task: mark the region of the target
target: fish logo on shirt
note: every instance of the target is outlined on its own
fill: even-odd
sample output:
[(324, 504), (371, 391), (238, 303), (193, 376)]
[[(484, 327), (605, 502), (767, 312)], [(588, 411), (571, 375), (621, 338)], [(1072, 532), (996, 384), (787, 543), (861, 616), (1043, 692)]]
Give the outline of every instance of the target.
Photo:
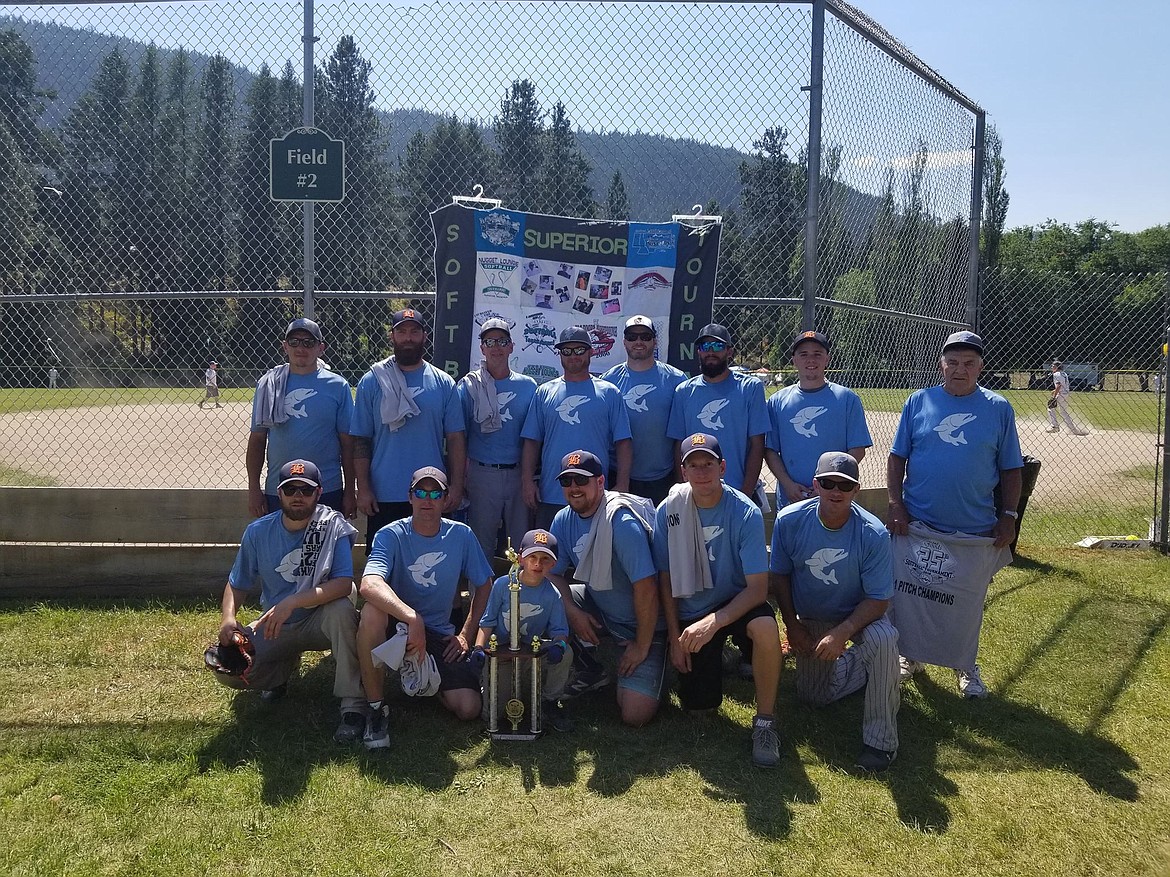
[(284, 556), (274, 570), (280, 574), (283, 579), (291, 583), (295, 583), (297, 579), (294, 571), (298, 569), (301, 565), (302, 548), (298, 547)]
[(418, 557), (415, 562), (407, 567), (414, 581), (421, 586), (427, 588), (436, 587), (438, 583), (434, 568), (440, 563), (445, 560), (447, 556), (445, 552), (428, 552)]
[(934, 429), (943, 441), (953, 446), (967, 445), (964, 432), (955, 432), (976, 419), (976, 415), (968, 413), (956, 413), (946, 417)]
[(711, 541), (721, 536), (724, 532), (724, 528), (717, 525), (702, 527), (704, 542), (707, 547), (709, 561), (714, 562), (715, 558), (712, 550), (710, 546)]
[(797, 433), (806, 437), (818, 437), (816, 426), (812, 421), (824, 414), (829, 409), (819, 406), (809, 406), (802, 409), (789, 421), (794, 427)]
[(581, 535), (572, 549), (573, 554), (579, 561), (584, 551), (588, 544), (588, 541), (591, 531), (587, 531)]
[(541, 605), (521, 602), (520, 607), (519, 629), (522, 636), (527, 636), (529, 633), (527, 621), (535, 617), (540, 616), (543, 612), (543, 608)]
[(647, 404), (643, 401), (643, 397), (656, 389), (654, 385), (646, 384), (642, 384), (633, 387), (624, 394), (624, 399), (628, 408), (634, 411), (644, 412), (648, 410)]
[(501, 415), (500, 419), (501, 423), (510, 421), (513, 419), (509, 411), (506, 407), (508, 403), (512, 401), (516, 396), (516, 392), (507, 391), (497, 393), (497, 404)]
[(583, 395), (573, 395), (564, 399), (555, 409), (563, 421), (569, 424), (580, 424), (580, 415), (576, 413), (576, 409), (588, 401), (588, 397)]
[(303, 405), (307, 399), (317, 395), (317, 391), (310, 388), (300, 388), (287, 392), (284, 398), (284, 408), (287, 416), (299, 418), (304, 418), (308, 416), (307, 411), (302, 407), (297, 407)]
[(408, 387), (412, 399), (423, 393), (425, 391), (425, 387), (420, 386), (420, 387)]
[(698, 415), (698, 420), (707, 428), (713, 430), (718, 430), (724, 428), (724, 423), (717, 415), (722, 409), (728, 405), (730, 400), (726, 399), (716, 399), (706, 404)]
[(832, 548), (822, 548), (814, 553), (806, 562), (806, 566), (815, 578), (827, 584), (839, 584), (834, 570), (826, 571), (828, 567), (848, 557), (848, 552), (842, 549)]

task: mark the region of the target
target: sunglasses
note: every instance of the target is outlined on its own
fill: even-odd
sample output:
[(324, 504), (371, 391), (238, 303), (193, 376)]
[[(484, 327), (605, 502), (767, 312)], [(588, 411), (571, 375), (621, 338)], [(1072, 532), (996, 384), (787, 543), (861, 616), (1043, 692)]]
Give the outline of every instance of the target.
[(584, 346), (576, 346), (572, 347), (563, 347), (559, 348), (559, 354), (564, 357), (581, 356), (585, 355), (590, 352), (591, 348)]
[(579, 474), (569, 474), (558, 477), (558, 482), (562, 487), (579, 486), (583, 486), (593, 480), (597, 476), (590, 476)]
[(493, 339), (482, 339), (481, 342), (485, 348), (501, 348), (509, 346), (514, 342), (509, 338), (495, 338)]
[(420, 488), (412, 488), (411, 493), (415, 498), (422, 499), (438, 500), (442, 498), (446, 491), (442, 489), (435, 489), (431, 490)]
[(320, 342), (312, 338), (300, 338), (294, 337), (292, 338), (286, 338), (285, 343), (290, 347), (295, 348), (299, 347), (310, 348), (316, 347)]
[(816, 480), (822, 489), (829, 491), (836, 490), (842, 492), (850, 492), (859, 485), (852, 482), (841, 480), (825, 478), (817, 478)]
[(279, 488), (281, 493), (289, 497), (295, 496), (306, 497), (312, 497), (316, 492), (318, 488), (310, 486), (284, 486)]
[(726, 342), (713, 340), (714, 341), (703, 341), (698, 344), (697, 347), (700, 352), (724, 352), (728, 346)]
[(635, 342), (639, 341), (646, 342), (653, 340), (654, 335), (650, 333), (626, 333), (624, 336), (627, 341)]

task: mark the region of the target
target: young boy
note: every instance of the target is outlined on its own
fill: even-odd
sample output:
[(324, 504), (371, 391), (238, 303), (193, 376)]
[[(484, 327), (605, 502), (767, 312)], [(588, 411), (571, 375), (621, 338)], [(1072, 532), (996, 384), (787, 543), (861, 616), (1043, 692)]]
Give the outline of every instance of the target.
[[(519, 606), (520, 645), (523, 652), (529, 653), (532, 636), (551, 642), (546, 648), (543, 672), (542, 714), (546, 723), (557, 730), (569, 730), (567, 718), (559, 701), (571, 670), (571, 650), (567, 643), (569, 629), (565, 610), (560, 593), (547, 577), (557, 560), (557, 539), (546, 530), (538, 529), (526, 532), (521, 543), (518, 578), (521, 588)], [(499, 650), (507, 649), (510, 644), (509, 616), (510, 604), (509, 575), (503, 575), (493, 583), (473, 650), (467, 659), (477, 671), (481, 671), (487, 659), (485, 649), (492, 634), (496, 633)], [(502, 684), (510, 681), (510, 674), (500, 672), (499, 679)]]

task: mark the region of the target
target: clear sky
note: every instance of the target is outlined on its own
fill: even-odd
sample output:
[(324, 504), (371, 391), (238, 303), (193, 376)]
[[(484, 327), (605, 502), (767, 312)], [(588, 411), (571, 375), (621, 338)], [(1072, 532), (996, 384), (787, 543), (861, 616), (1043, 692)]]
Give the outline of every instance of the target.
[(987, 112), (1002, 138), (1010, 200), (1007, 226), (1035, 225), (1049, 218), (1071, 224), (1090, 218), (1114, 223), (1125, 232), (1170, 223), (1170, 109), (1166, 41), (1170, 31), (1170, 0), (916, 0), (850, 0)]

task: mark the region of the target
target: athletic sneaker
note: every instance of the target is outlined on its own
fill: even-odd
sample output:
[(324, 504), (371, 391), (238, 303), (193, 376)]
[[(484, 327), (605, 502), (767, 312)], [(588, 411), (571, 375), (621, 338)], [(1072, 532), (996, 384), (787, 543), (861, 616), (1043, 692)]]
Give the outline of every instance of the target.
[(909, 680), (915, 674), (922, 671), (925, 667), (923, 663), (899, 656), (900, 681), (904, 682)]
[(775, 728), (775, 718), (756, 716), (753, 721), (752, 740), (753, 744), (752, 759), (754, 765), (762, 767), (775, 767), (780, 759), (779, 746), (780, 742), (778, 733)]
[(269, 703), (274, 703), (284, 698), (287, 692), (287, 683), (283, 683), (271, 689), (267, 689), (262, 691), (260, 696), (262, 701)]
[(384, 749), (390, 746), (388, 724), (389, 706), (384, 703), (379, 709), (371, 711), (366, 719), (363, 741), (363, 745), (367, 750)]
[(864, 744), (855, 761), (855, 766), (860, 769), (871, 772), (881, 772), (888, 769), (896, 757), (896, 751), (885, 751)]
[(959, 690), (965, 699), (987, 698), (989, 693), (980, 675), (980, 670), (977, 664), (970, 670), (955, 670)]
[(1089, 435), (1089, 431), (1074, 431), (1071, 435), (1078, 436), (1085, 436)]
[(341, 720), (334, 733), (334, 741), (338, 743), (353, 743), (363, 738), (366, 722), (365, 713), (354, 710), (348, 710), (342, 714)]
[(611, 678), (607, 672), (600, 668), (575, 671), (572, 678), (565, 688), (562, 699), (566, 700), (574, 698), (590, 692), (602, 689), (609, 685)]
[(543, 700), (542, 705), (541, 716), (543, 724), (547, 727), (562, 733), (567, 733), (574, 730), (574, 723), (560, 700)]
[(1048, 433), (1057, 433), (1060, 431), (1059, 428), (1053, 428), (1051, 427), (1044, 430)]

